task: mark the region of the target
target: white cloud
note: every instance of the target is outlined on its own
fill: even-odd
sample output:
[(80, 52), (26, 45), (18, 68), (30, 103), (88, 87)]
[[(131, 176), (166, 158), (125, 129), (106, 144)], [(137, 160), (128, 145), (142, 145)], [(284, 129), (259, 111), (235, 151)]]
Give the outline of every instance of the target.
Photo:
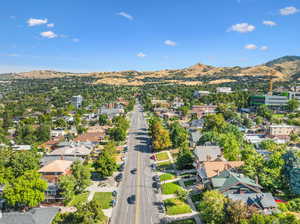
[(80, 39), (78, 38), (73, 38), (72, 41), (76, 43), (80, 41)]
[(232, 31), (244, 33), (251, 32), (255, 30), (255, 26), (247, 23), (239, 23), (241, 24), (236, 24), (231, 26), (228, 30), (228, 31)]
[(293, 6), (288, 6), (290, 7), (287, 7), (280, 9), (280, 14), (284, 16), (292, 15), (299, 12), (299, 8), (298, 10), (297, 8)]
[(141, 52), (137, 54), (137, 57), (143, 58), (147, 56), (147, 55), (142, 52)]
[(169, 40), (165, 40), (164, 43), (166, 45), (171, 46), (175, 46), (178, 44), (176, 42)]
[(36, 26), (40, 25), (47, 24), (48, 20), (49, 19), (37, 19), (31, 18), (27, 20), (27, 22), (28, 26), (33, 27), (31, 26)]
[(269, 48), (266, 46), (262, 46), (260, 49), (260, 50), (265, 51), (267, 51)]
[(249, 45), (245, 45), (245, 49), (250, 50), (256, 50), (257, 48), (258, 47), (254, 44), (247, 44)]
[(263, 21), (263, 23), (264, 25), (274, 27), (272, 26), (277, 26), (277, 23), (273, 21)]
[(42, 32), (39, 34), (43, 37), (50, 39), (58, 37), (57, 34), (53, 33), (55, 32), (49, 31), (44, 31), (46, 32)]
[(48, 26), (47, 27), (51, 28), (55, 26), (55, 24), (54, 23), (50, 23), (46, 25)]
[(133, 16), (125, 12), (120, 12), (116, 14), (119, 16), (121, 16), (127, 19), (132, 20), (134, 19)]

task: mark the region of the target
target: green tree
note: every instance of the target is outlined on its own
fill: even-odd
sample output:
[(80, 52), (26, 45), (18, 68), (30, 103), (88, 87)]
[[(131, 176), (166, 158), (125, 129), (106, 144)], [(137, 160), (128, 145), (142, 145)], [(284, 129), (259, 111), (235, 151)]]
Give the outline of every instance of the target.
[(64, 203), (66, 204), (71, 201), (75, 194), (76, 180), (73, 175), (62, 175), (64, 176), (60, 176), (59, 179), (58, 185), (60, 190), (60, 194), (64, 197)]
[(296, 99), (292, 99), (288, 101), (287, 107), (290, 112), (294, 112), (295, 111), (299, 108), (300, 104), (300, 102)]
[(210, 114), (206, 116), (205, 116), (204, 120), (204, 124), (203, 131), (211, 131), (222, 132), (227, 126), (228, 125), (224, 118), (222, 114)]
[(87, 187), (90, 185), (91, 181), (91, 174), (90, 169), (86, 166), (85, 166), (78, 160), (74, 162), (71, 167), (72, 173), (76, 181), (75, 191), (76, 193), (80, 193), (84, 191), (86, 187)]
[(112, 140), (113, 139), (115, 141), (124, 141), (126, 138), (127, 134), (125, 129), (117, 127), (109, 129), (108, 133)]
[(252, 213), (256, 213), (257, 211), (248, 207), (245, 203), (241, 201), (237, 201), (229, 200), (226, 206), (226, 223), (239, 224), (248, 219), (254, 214)]
[(116, 161), (114, 157), (108, 152), (105, 149), (99, 156), (97, 160), (95, 161), (94, 166), (97, 172), (103, 177), (107, 177), (112, 176), (113, 172), (116, 171), (117, 167)]
[(200, 215), (204, 222), (208, 224), (223, 224), (225, 220), (225, 213), (224, 211), (225, 205), (227, 201), (226, 197), (221, 193), (218, 191), (213, 190), (215, 191), (208, 191), (204, 193), (203, 192), (203, 197), (201, 202), (200, 202), (198, 206), (200, 213)]
[(172, 141), (173, 147), (177, 148), (182, 146), (187, 143), (188, 139), (188, 134), (186, 130), (180, 125), (178, 121), (172, 123), (170, 127), (170, 136)]
[(40, 174), (35, 171), (28, 171), (23, 175), (17, 178), (12, 182), (6, 185), (3, 192), (3, 195), (7, 202), (10, 206), (19, 207), (34, 207), (39, 205), (43, 201), (45, 196), (45, 192), (47, 188), (47, 182), (42, 179)]
[(108, 116), (105, 114), (100, 114), (99, 117), (99, 125), (104, 126), (102, 125), (107, 125), (109, 121)]
[(50, 127), (46, 125), (43, 125), (43, 124), (39, 126), (36, 131), (36, 135), (39, 142), (45, 142), (49, 140), (50, 138)]
[(22, 176), (26, 171), (33, 170), (37, 170), (39, 167), (39, 161), (40, 157), (38, 153), (33, 151), (22, 151), (13, 153), (8, 165), (8, 166), (12, 168), (14, 176), (17, 177)]
[(184, 147), (180, 149), (176, 162), (176, 165), (179, 170), (190, 169), (194, 166), (193, 165), (194, 160), (193, 156), (191, 152), (187, 147)]

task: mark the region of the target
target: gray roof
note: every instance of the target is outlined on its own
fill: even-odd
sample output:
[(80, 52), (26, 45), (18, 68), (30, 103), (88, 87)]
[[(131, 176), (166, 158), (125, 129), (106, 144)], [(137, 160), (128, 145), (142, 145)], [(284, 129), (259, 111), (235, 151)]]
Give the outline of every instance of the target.
[(204, 120), (202, 119), (197, 119), (199, 120), (195, 120), (191, 121), (190, 126), (191, 127), (200, 127), (198, 128), (203, 127), (204, 123)]
[(69, 161), (76, 161), (78, 160), (82, 162), (84, 160), (80, 157), (76, 156), (49, 156), (48, 155), (44, 156), (41, 160), (41, 165), (43, 166), (47, 165), (52, 162), (56, 160), (61, 160), (61, 159)]
[(189, 134), (191, 134), (191, 141), (195, 143), (197, 143), (201, 137), (202, 135), (200, 131), (193, 131)]
[(194, 151), (194, 153), (199, 161), (211, 161), (215, 160), (221, 156), (221, 150), (219, 146), (205, 146), (201, 145), (203, 146), (197, 146)]
[(57, 213), (59, 212), (59, 208), (54, 207), (51, 207), (47, 208), (36, 208), (32, 209), (29, 211), (24, 213), (20, 212), (12, 212), (4, 213), (2, 214), (2, 218), (0, 218), (0, 224), (50, 224), (54, 218)]
[(276, 208), (277, 206), (277, 205), (271, 193), (250, 193), (248, 194), (229, 194), (227, 195), (228, 197), (229, 198), (236, 201), (237, 200), (239, 200), (247, 204), (248, 206), (255, 205), (261, 208), (261, 209)]

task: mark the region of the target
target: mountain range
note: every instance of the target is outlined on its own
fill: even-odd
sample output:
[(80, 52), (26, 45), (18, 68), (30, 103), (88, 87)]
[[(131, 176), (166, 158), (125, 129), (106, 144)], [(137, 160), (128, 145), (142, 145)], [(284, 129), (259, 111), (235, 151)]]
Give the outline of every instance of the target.
[(241, 67), (237, 66), (233, 67), (216, 67), (199, 63), (187, 68), (171, 70), (147, 71), (144, 72), (136, 71), (102, 72), (86, 73), (71, 73), (43, 70), (11, 74), (9, 77), (15, 79), (45, 79), (69, 77), (93, 77), (93, 84), (129, 85), (135, 86), (139, 86), (147, 84), (162, 83), (169, 84), (173, 83), (189, 85), (213, 84), (224, 84), (229, 85), (241, 83), (256, 82), (266, 82), (271, 79), (275, 82), (291, 83), (300, 81), (300, 56), (285, 56), (260, 65), (249, 67)]

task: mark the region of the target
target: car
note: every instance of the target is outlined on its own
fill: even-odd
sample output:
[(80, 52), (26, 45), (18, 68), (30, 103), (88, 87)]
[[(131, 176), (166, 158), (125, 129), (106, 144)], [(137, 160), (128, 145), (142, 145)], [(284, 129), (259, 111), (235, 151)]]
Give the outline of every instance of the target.
[(152, 187), (158, 189), (160, 188), (160, 183), (158, 182), (153, 182)]
[(136, 202), (136, 196), (135, 195), (131, 195), (131, 196), (127, 198), (128, 203), (131, 204), (135, 204)]
[(164, 208), (165, 210), (163, 203), (159, 203), (158, 207), (159, 213), (164, 213)]
[(155, 164), (151, 164), (152, 171), (153, 170), (155, 170), (156, 169), (156, 165)]
[(154, 175), (156, 176), (153, 176), (152, 180), (153, 178), (153, 181), (159, 181), (160, 179), (158, 175)]
[(121, 182), (123, 178), (123, 174), (121, 173), (119, 174), (115, 177), (115, 179), (117, 182)]
[(113, 199), (111, 202), (112, 207), (115, 207), (116, 203), (116, 200)]
[(125, 167), (125, 163), (123, 163), (118, 167), (118, 171), (122, 172), (123, 170), (124, 172)]
[(113, 191), (112, 194), (113, 197), (116, 197), (118, 193), (116, 192), (118, 191)]
[(136, 174), (137, 173), (137, 169), (135, 168), (131, 170), (132, 175), (133, 174)]

